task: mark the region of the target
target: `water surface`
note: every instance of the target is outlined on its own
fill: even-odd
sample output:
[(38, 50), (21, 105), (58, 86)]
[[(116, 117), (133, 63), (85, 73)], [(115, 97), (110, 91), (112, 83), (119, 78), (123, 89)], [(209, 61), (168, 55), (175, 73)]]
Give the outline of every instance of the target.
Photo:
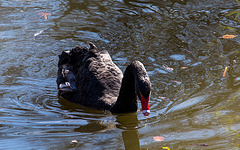
[[(1, 52), (0, 59), (1, 66), (0, 73), (0, 106), (0, 145), (1, 149), (138, 149), (162, 149), (167, 146), (171, 149), (209, 149), (213, 150), (240, 149), (239, 139), (240, 121), (240, 96), (240, 43), (239, 38), (240, 32), (240, 4), (234, 0), (224, 0), (220, 1), (214, 0), (197, 1), (189, 0), (145, 0), (78, 0), (50, 0), (1, 0), (0, 5), (0, 48)], [(128, 114), (113, 114), (83, 107), (69, 102), (57, 96), (56, 77), (58, 57), (62, 50), (69, 50), (78, 45), (86, 46), (86, 41), (93, 41), (101, 51), (107, 49), (116, 64), (124, 71), (127, 64), (134, 60), (139, 60), (144, 64), (152, 81), (152, 94), (150, 104), (151, 113), (149, 117), (144, 117), (140, 111)], [(158, 142), (153, 140), (154, 135), (165, 137), (164, 141)], [(220, 37), (227, 34), (237, 36), (228, 40)], [(222, 75), (227, 66), (226, 76)]]

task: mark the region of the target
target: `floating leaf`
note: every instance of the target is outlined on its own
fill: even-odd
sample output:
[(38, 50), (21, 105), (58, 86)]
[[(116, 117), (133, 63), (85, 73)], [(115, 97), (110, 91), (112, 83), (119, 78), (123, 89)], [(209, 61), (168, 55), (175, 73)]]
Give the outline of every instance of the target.
[(152, 138), (156, 141), (163, 141), (164, 139), (164, 137), (160, 136), (155, 136)]
[(52, 14), (51, 13), (42, 12), (38, 13), (38, 14), (44, 17), (44, 19), (48, 19), (48, 16)]
[(189, 67), (182, 67), (179, 69), (187, 69)]
[(76, 140), (72, 140), (71, 143), (78, 143), (78, 141)]
[(173, 68), (171, 68), (165, 65), (162, 65), (165, 69), (169, 71), (173, 71)]
[(44, 30), (40, 30), (42, 31), (38, 31), (38, 32), (34, 34), (34, 37), (36, 37), (44, 32)]
[(166, 97), (162, 97), (160, 96), (157, 98), (164, 100), (166, 100)]
[(179, 85), (180, 84), (182, 83), (179, 81), (174, 80), (170, 80), (170, 82), (173, 82)]
[(167, 99), (169, 98), (158, 96), (158, 98), (164, 101), (171, 102), (171, 100)]
[(222, 38), (227, 39), (235, 38), (237, 36), (235, 35), (223, 35)]
[(35, 38), (44, 32), (45, 31), (50, 29), (48, 28), (46, 29), (42, 29), (44, 30), (39, 31), (36, 33), (34, 35)]
[(226, 66), (224, 70), (223, 77), (227, 76), (226, 75), (226, 74), (228, 67)]
[(162, 147), (163, 149), (170, 150), (170, 148), (168, 147)]

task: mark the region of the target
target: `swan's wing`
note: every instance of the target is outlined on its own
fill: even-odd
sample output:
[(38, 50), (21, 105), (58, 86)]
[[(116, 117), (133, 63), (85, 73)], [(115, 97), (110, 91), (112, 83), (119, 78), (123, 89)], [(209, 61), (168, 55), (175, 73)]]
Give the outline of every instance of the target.
[(123, 78), (123, 74), (122, 72), (116, 64), (114, 64), (111, 58), (111, 57), (107, 51), (100, 51), (102, 52), (98, 52), (100, 53), (101, 61), (104, 62), (106, 67), (110, 67), (107, 69), (111, 69), (111, 74), (112, 72), (115, 76), (119, 76), (120, 80), (121, 79)]
[(76, 74), (78, 90), (78, 96), (72, 101), (74, 101), (81, 104), (85, 106), (101, 109), (110, 109), (112, 106), (116, 101), (119, 94), (120, 89), (123, 75), (121, 70), (113, 63), (111, 58), (108, 52), (104, 51), (94, 53), (90, 51), (85, 53), (81, 63)]
[(119, 93), (120, 88), (123, 75), (122, 71), (114, 64), (108, 52), (106, 51), (102, 51), (98, 53), (97, 52), (95, 57), (91, 57), (86, 60), (85, 66), (88, 65), (87, 67), (89, 74), (91, 74), (92, 77), (90, 78), (96, 78), (97, 82), (93, 83), (96, 84), (102, 84), (100, 85), (104, 87), (104, 94), (106, 94), (107, 93), (112, 95), (112, 97), (117, 97)]
[[(76, 47), (78, 48), (73, 49), (68, 53), (63, 52), (60, 56), (58, 67), (59, 66), (57, 84), (58, 82), (59, 87), (61, 83), (66, 83), (66, 82), (70, 83), (71, 79), (76, 85), (77, 89), (75, 94), (71, 93), (67, 93), (64, 91), (60, 92), (60, 96), (61, 96), (69, 100), (80, 104), (85, 106), (90, 107), (101, 109), (110, 109), (117, 99), (120, 89), (123, 76), (122, 72), (113, 62), (108, 52), (104, 51), (99, 52), (84, 48), (80, 47)], [(68, 85), (61, 84), (63, 85), (59, 88), (66, 88)]]

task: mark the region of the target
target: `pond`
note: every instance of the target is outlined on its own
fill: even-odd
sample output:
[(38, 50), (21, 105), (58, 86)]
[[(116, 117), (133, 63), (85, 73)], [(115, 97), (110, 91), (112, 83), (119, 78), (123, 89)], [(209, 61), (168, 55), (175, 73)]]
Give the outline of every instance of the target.
[[(0, 59), (1, 66), (0, 73), (0, 133), (1, 137), (0, 144), (1, 149), (114, 149), (140, 149), (144, 150), (151, 149), (163, 149), (180, 150), (201, 149), (222, 150), (231, 149), (235, 150), (240, 149), (240, 40), (240, 4), (238, 0), (207, 0), (201, 1), (187, 0), (54, 0), (1, 0), (0, 5), (0, 48), (1, 52)], [(151, 115), (146, 117), (139, 111), (135, 113), (119, 114), (111, 114), (110, 112), (91, 109), (69, 102), (59, 97), (56, 84), (58, 56), (63, 50), (69, 50), (78, 45), (87, 46), (87, 41), (91, 41), (101, 50), (107, 50), (122, 72), (131, 61), (138, 60), (144, 64), (151, 80), (152, 88), (150, 103)], [(155, 141), (158, 135), (161, 141)]]

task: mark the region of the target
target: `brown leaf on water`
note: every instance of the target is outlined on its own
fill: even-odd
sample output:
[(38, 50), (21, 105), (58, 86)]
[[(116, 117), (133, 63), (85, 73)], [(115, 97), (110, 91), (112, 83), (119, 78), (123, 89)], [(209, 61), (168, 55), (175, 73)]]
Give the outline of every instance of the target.
[(152, 138), (156, 141), (163, 141), (164, 139), (164, 137), (160, 136), (155, 136)]
[(227, 76), (226, 75), (226, 74), (228, 67), (226, 66), (224, 70), (223, 77)]
[(223, 35), (222, 38), (227, 39), (235, 38), (237, 36), (235, 35), (231, 35), (225, 34), (227, 35)]

